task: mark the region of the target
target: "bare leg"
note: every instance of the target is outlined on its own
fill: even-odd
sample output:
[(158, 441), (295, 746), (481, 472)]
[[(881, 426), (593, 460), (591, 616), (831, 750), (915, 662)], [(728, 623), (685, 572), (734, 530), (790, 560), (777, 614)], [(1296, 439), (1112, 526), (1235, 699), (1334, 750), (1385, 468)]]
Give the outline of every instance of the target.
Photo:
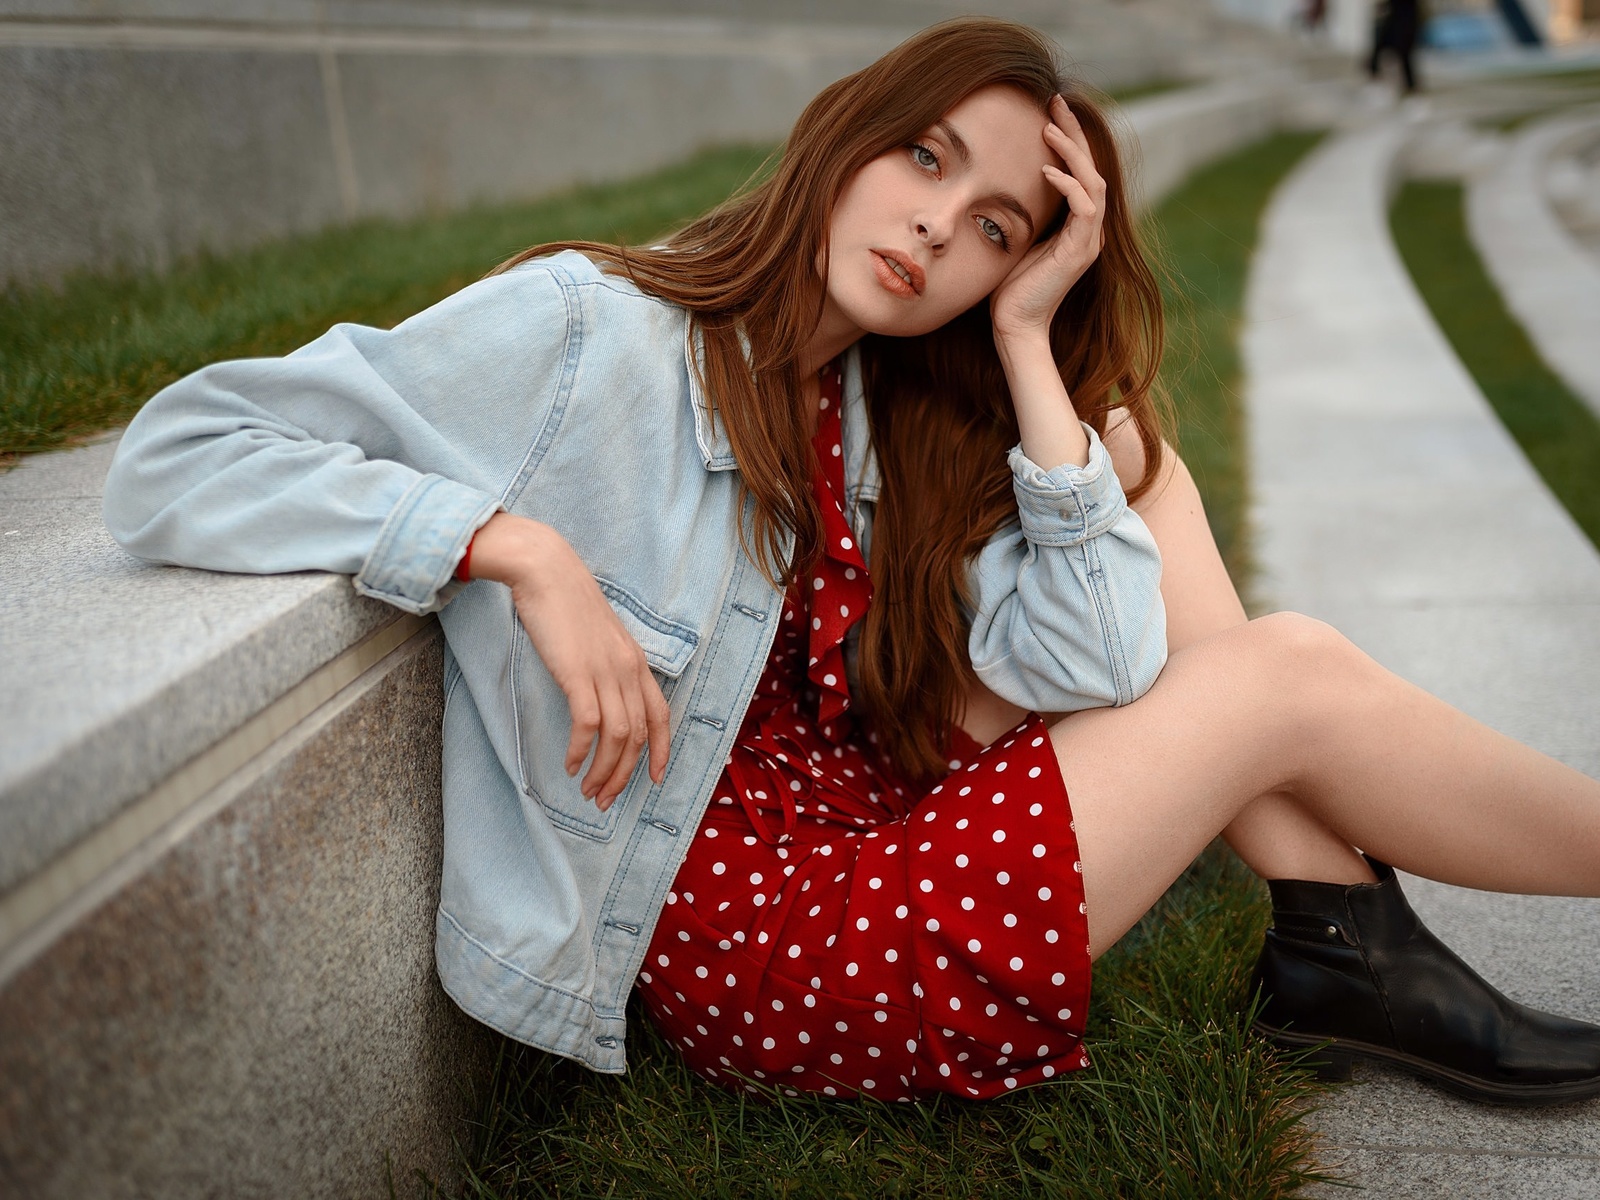
[[(1600, 891), (1600, 785), (1488, 729), (1380, 668), (1330, 628), (1287, 613), (1250, 624), (1222, 564), (1191, 477), (1174, 454), (1168, 477), (1135, 505), (1162, 548), (1171, 662), (1149, 695), (1129, 707), (1080, 713), (1056, 722), (1053, 733), (1078, 828), (1095, 956), (1123, 934), (1219, 831), (1262, 877), (1344, 883), (1372, 882), (1374, 876), (1352, 843), (1417, 874), (1491, 890), (1591, 894)], [(972, 697), (964, 725), (985, 743), (1020, 719), (1022, 711), (985, 691)], [(1112, 428), (1106, 440), (1120, 476), (1135, 479), (1143, 468), (1137, 439)]]
[[(1162, 595), (1167, 614), (1169, 651), (1176, 652), (1247, 621), (1246, 614), (1217, 549), (1193, 478), (1176, 454), (1169, 454), (1166, 476), (1134, 506), (1154, 535), (1163, 555)], [(1290, 796), (1275, 794), (1262, 796), (1244, 808), (1222, 833), (1233, 849), (1259, 875), (1265, 878), (1289, 878), (1342, 883), (1371, 882), (1374, 877), (1359, 853)], [(969, 696), (962, 726), (977, 740), (985, 745), (1018, 723), (1025, 712), (978, 685)], [(1120, 479), (1131, 480), (1141, 477), (1144, 467), (1143, 449), (1130, 424), (1115, 422), (1109, 427), (1105, 441)]]
[[(1155, 537), (1163, 558), (1162, 594), (1167, 615), (1169, 652), (1176, 652), (1247, 621), (1245, 610), (1221, 559), (1192, 476), (1176, 454), (1169, 454), (1164, 478), (1134, 506)], [(1263, 795), (1244, 808), (1222, 833), (1235, 852), (1262, 878), (1289, 878), (1342, 883), (1372, 882), (1374, 876), (1357, 851), (1288, 795)], [(1120, 479), (1138, 479), (1144, 470), (1144, 451), (1130, 425), (1124, 422), (1109, 427), (1106, 442)]]
[(1381, 668), (1328, 626), (1294, 614), (1273, 614), (1177, 651), (1151, 692), (1131, 706), (1074, 713), (1052, 726), (1052, 737), (1072, 801), (1088, 903), (1092, 954), (1102, 953), (1144, 913), (1209, 841), (1261, 795), (1288, 795), (1337, 835), (1408, 871), (1463, 886), (1510, 892), (1600, 896), (1600, 783), (1483, 726)]

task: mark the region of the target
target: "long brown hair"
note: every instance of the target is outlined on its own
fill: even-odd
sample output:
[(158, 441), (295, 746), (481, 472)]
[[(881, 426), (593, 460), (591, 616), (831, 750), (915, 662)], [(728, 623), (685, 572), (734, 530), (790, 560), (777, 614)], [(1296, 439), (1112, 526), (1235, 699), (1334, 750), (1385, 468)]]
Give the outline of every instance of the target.
[[(932, 26), (865, 68), (825, 88), (801, 113), (771, 173), (656, 247), (638, 249), (586, 242), (545, 243), (517, 255), (496, 270), (563, 249), (577, 249), (630, 279), (643, 290), (687, 309), (704, 342), (703, 385), (739, 462), (742, 490), (754, 500), (754, 525), (741, 533), (747, 551), (779, 588), (810, 567), (821, 553), (821, 514), (811, 489), (811, 425), (800, 401), (800, 359), (822, 313), (826, 283), (817, 273), (834, 204), (848, 181), (868, 162), (921, 136), (967, 95), (994, 84), (1017, 88), (1045, 114), (1052, 96), (1061, 93), (1077, 116), (1108, 188), (1102, 253), (1064, 300), (1051, 328), (1052, 347), (1075, 410), (1099, 433), (1116, 407), (1129, 412), (1146, 452), (1146, 473), (1127, 490), (1135, 499), (1152, 485), (1160, 469), (1164, 417), (1154, 386), (1163, 333), (1159, 287), (1138, 243), (1119, 154), (1100, 95), (1062, 74), (1049, 40), (1025, 25), (966, 17)], [(913, 778), (938, 774), (973, 674), (967, 652), (967, 561), (1016, 514), (1006, 452), (1019, 438), (1007, 384), (993, 344), (986, 302), (935, 332), (907, 340), (868, 336), (861, 344), (873, 438), (884, 482), (872, 529), (871, 574), (875, 591), (860, 642), (858, 701), (882, 748)]]

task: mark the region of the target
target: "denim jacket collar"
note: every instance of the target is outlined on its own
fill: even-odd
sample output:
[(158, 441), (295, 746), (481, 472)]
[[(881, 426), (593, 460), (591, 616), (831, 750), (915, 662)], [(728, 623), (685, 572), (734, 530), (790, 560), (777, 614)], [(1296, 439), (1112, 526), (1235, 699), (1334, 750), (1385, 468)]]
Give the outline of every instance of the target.
[[(846, 501), (852, 510), (862, 503), (876, 503), (881, 493), (881, 477), (871, 438), (865, 399), (859, 346), (853, 345), (845, 352), (842, 424), (846, 479)], [(691, 318), (686, 334), (685, 355), (696, 437), (707, 471), (736, 470), (737, 464), (725, 426), (716, 420), (702, 385), (704, 357), (703, 336)], [(749, 354), (748, 340), (741, 329), (740, 337), (747, 359)], [(851, 512), (852, 523), (860, 526)]]

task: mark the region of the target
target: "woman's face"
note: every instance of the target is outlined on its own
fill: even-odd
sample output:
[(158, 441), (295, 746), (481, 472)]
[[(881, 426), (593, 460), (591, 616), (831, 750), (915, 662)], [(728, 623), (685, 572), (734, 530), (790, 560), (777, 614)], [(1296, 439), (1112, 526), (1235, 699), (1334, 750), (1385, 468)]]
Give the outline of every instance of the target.
[(969, 95), (912, 144), (884, 153), (861, 168), (848, 183), (834, 207), (829, 226), (827, 295), (823, 327), (909, 337), (936, 329), (985, 298), (1004, 279), (1056, 213), (1061, 197), (1042, 174), (1043, 165), (1064, 165), (1042, 138), (1047, 119), (1021, 91), (997, 84)]

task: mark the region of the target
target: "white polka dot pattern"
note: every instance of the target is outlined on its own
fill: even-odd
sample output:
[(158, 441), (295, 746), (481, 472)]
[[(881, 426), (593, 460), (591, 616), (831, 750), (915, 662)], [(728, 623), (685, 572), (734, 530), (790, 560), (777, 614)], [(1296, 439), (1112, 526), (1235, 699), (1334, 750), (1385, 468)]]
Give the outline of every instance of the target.
[(1087, 923), (1068, 800), (1042, 720), (1036, 716), (986, 750), (957, 730), (948, 755), (961, 786), (918, 788), (898, 776), (851, 715), (841, 647), (851, 621), (864, 615), (871, 595), (865, 567), (836, 498), (844, 492), (839, 445), (840, 378), (829, 365), (816, 443), (823, 473), (813, 480), (823, 507), (827, 557), (789, 592), (775, 647), (723, 778), (664, 907), (638, 984), (652, 1018), (700, 1075), (733, 1089), (782, 1077), (782, 1090), (905, 1101), (942, 1092), (987, 1099), (1088, 1065), (1080, 1042), (1090, 993)]

